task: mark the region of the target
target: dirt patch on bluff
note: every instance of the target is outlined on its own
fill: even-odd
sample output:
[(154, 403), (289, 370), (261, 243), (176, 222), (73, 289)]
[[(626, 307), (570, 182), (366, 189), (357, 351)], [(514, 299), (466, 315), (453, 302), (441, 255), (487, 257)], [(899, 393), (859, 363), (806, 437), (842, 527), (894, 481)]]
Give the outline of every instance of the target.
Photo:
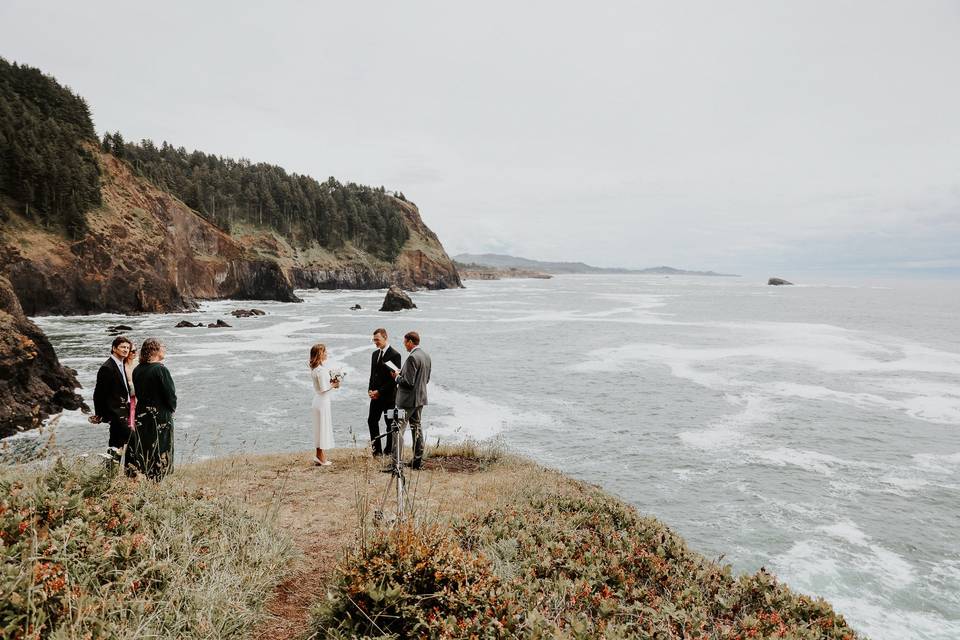
[[(317, 467), (311, 463), (313, 452), (221, 458), (182, 467), (179, 472), (187, 482), (240, 501), (292, 539), (299, 552), (264, 604), (269, 618), (250, 632), (250, 637), (284, 640), (302, 637), (309, 624), (310, 608), (324, 600), (338, 562), (357, 545), (361, 529), (373, 531), (373, 512), (383, 506), (385, 514), (393, 511), (392, 492), (383, 503), (390, 476), (380, 471), (384, 462), (370, 458), (363, 449), (338, 449), (331, 452), (332, 467)], [(571, 482), (549, 471), (533, 474), (534, 464), (511, 459), (493, 463), (451, 451), (449, 456), (441, 452), (427, 459), (421, 471), (407, 470), (414, 518), (425, 520), (441, 520), (470, 512), (479, 507), (488, 508), (510, 497), (519, 487), (528, 486), (532, 478), (565, 486)]]
[(474, 473), (484, 470), (490, 463), (473, 458), (457, 455), (441, 456), (432, 457), (425, 461), (423, 465), (423, 470), (438, 470), (450, 473)]

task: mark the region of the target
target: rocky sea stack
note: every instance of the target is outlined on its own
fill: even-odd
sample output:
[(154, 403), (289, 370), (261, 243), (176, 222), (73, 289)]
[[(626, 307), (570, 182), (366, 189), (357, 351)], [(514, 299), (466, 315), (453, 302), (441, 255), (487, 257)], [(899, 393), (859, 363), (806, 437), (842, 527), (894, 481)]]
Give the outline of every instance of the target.
[(392, 312), (415, 308), (416, 306), (411, 299), (408, 294), (404, 292), (401, 288), (396, 285), (391, 285), (386, 294), (380, 312)]

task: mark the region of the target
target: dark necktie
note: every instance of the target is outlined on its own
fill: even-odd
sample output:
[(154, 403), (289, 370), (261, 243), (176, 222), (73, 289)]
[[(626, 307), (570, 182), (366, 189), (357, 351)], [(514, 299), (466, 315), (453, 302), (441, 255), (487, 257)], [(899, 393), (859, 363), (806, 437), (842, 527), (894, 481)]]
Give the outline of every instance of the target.
[(384, 352), (382, 350), (378, 350), (377, 364), (379, 365), (381, 363), (383, 355)]

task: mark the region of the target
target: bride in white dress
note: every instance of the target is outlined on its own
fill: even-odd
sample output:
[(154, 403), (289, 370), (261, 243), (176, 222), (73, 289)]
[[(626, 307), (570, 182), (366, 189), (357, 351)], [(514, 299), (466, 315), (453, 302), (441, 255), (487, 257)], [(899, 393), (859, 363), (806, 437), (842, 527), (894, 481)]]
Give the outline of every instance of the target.
[(324, 366), (327, 356), (326, 345), (318, 343), (311, 348), (310, 357), (311, 375), (315, 392), (311, 410), (314, 428), (314, 439), (316, 450), (314, 461), (316, 465), (328, 466), (333, 463), (326, 458), (325, 450), (333, 448), (334, 444), (330, 392), (340, 386), (339, 380), (331, 382), (329, 369)]

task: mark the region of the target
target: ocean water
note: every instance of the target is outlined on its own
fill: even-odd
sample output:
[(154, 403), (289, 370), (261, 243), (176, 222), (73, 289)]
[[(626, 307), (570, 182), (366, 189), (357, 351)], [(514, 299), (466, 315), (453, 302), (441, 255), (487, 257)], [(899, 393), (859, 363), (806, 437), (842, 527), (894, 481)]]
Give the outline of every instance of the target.
[[(696, 550), (750, 572), (765, 566), (796, 590), (825, 597), (859, 630), (878, 640), (960, 639), (960, 283), (830, 283), (775, 288), (743, 279), (624, 276), (563, 276), (548, 280), (471, 281), (465, 290), (414, 293), (418, 309), (397, 314), (377, 313), (383, 291), (300, 292), (304, 304), (214, 301), (195, 314), (37, 318), (67, 365), (76, 368), (89, 399), (97, 368), (110, 349), (106, 326), (127, 323), (135, 340), (155, 335), (168, 343), (168, 365), (178, 386), (177, 453), (182, 461), (243, 451), (305, 451), (311, 448), (309, 346), (319, 340), (329, 345), (332, 363), (349, 373), (333, 407), (337, 444), (349, 447), (366, 433), (366, 385), (373, 328), (385, 325), (398, 348), (404, 331), (418, 329), (433, 360), (433, 379), (424, 418), (428, 442), (500, 436), (511, 449), (579, 478), (602, 486), (669, 524)], [(106, 444), (106, 428), (90, 426), (79, 413), (68, 412), (53, 426), (57, 446), (69, 452), (100, 451)], [(224, 317), (231, 329), (174, 329), (180, 319), (212, 321)], [(230, 309), (249, 306), (265, 309), (267, 316), (237, 319), (225, 315)]]

